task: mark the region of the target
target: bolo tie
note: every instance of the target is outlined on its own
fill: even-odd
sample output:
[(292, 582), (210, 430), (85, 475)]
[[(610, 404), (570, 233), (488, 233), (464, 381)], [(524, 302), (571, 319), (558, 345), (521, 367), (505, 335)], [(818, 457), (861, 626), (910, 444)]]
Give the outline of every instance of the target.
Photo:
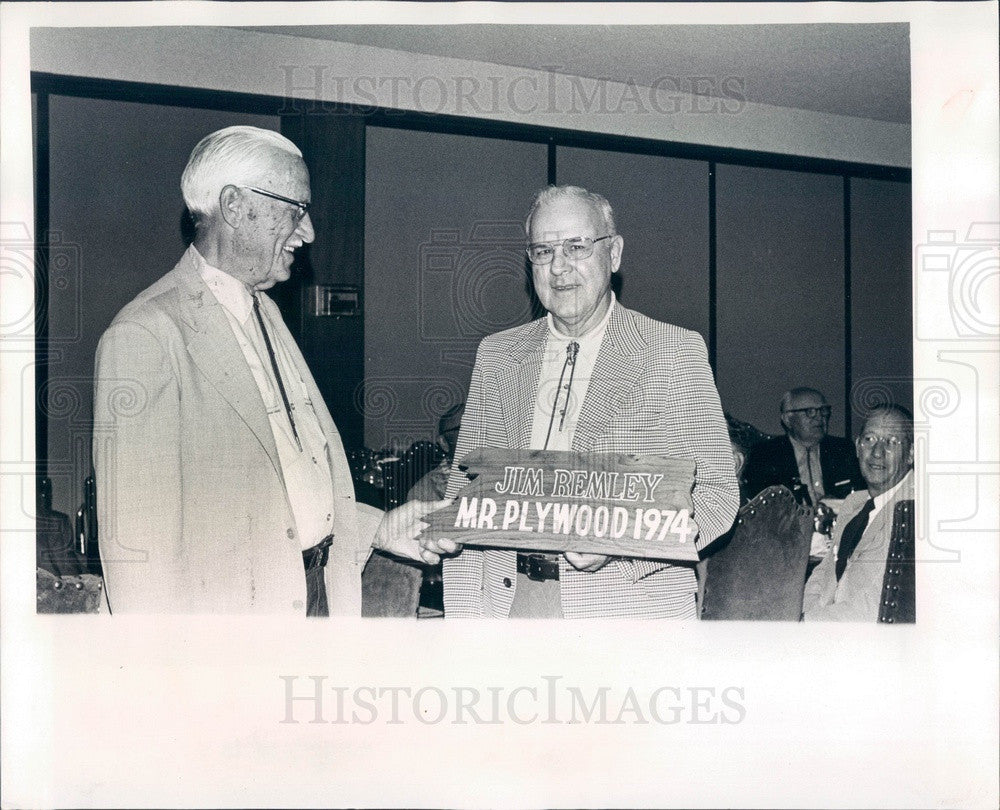
[(568, 367), (569, 371), (569, 380), (566, 386), (566, 393), (560, 413), (559, 431), (562, 431), (564, 427), (575, 370), (575, 364), (579, 349), (579, 344), (575, 340), (566, 347), (566, 357), (560, 374), (557, 392), (553, 405), (543, 450), (547, 449), (557, 410), (561, 393), (563, 389), (563, 383)]

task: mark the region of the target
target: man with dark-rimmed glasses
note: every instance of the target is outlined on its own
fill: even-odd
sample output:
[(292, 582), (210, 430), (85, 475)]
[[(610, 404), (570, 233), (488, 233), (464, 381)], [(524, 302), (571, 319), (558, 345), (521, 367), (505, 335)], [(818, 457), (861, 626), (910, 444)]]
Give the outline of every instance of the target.
[(814, 506), (825, 500), (840, 500), (850, 492), (865, 487), (851, 441), (827, 433), (831, 409), (821, 391), (806, 387), (797, 387), (783, 394), (780, 406), (780, 419), (786, 435), (756, 445), (750, 453), (745, 470), (747, 493), (751, 498), (767, 487), (781, 484), (794, 491), (802, 501)]
[(109, 603), (112, 613), (259, 613), (319, 616), (360, 615), (361, 571), (372, 544), (403, 556), (418, 556), (419, 515), (435, 505), (409, 504), (380, 520), (355, 504), (353, 486), (340, 437), (311, 374), (280, 313), (265, 291), (290, 277), (295, 251), (314, 240), (308, 171), (298, 147), (276, 132), (238, 125), (214, 132), (197, 143), (182, 175), (181, 191), (196, 228), (196, 238), (175, 267), (126, 306), (104, 334), (98, 347), (95, 380), (94, 456), (98, 498), (99, 544)]

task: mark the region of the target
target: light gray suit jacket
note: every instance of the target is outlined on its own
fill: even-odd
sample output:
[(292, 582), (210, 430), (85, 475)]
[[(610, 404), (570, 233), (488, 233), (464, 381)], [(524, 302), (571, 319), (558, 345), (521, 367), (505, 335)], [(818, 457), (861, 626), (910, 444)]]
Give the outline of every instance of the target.
[(813, 571), (805, 587), (803, 610), (805, 620), (872, 622), (878, 621), (883, 582), (891, 536), (894, 510), (897, 503), (915, 498), (912, 469), (903, 480), (899, 488), (876, 515), (870, 519), (857, 546), (851, 556), (839, 582), (836, 578), (836, 562), (844, 528), (860, 511), (870, 496), (867, 490), (854, 491), (845, 499), (832, 536), (832, 550)]
[[(139, 295), (118, 314), (100, 341), (96, 360), (93, 452), (98, 494), (99, 545), (111, 612), (305, 614), (306, 588), (301, 551), (270, 424), (263, 401), (221, 305), (201, 279), (190, 248), (175, 268)], [(263, 294), (260, 301), (283, 339), (305, 383), (328, 444), (336, 506), (334, 540), (325, 574), (331, 615), (360, 615), (360, 575), (369, 551), (372, 527), (359, 528), (352, 481), (340, 437), (304, 360), (273, 302)]]
[[(652, 319), (614, 303), (574, 435), (572, 450), (667, 455), (696, 461), (692, 517), (700, 532), (695, 543), (699, 549), (729, 529), (738, 509), (739, 497), (728, 433), (702, 338), (697, 333)], [(520, 449), (530, 445), (534, 409), (548, 327), (545, 318), (484, 338), (478, 352), (455, 455), (457, 460), (473, 449), (485, 447)], [(564, 617), (695, 617), (696, 582), (693, 565), (672, 565), (664, 561), (617, 558), (595, 573), (576, 571), (561, 557), (560, 584)], [(456, 557), (444, 561), (445, 616), (509, 616), (516, 584), (516, 556), (514, 551), (465, 549)], [(467, 479), (454, 467), (447, 495), (452, 498)]]

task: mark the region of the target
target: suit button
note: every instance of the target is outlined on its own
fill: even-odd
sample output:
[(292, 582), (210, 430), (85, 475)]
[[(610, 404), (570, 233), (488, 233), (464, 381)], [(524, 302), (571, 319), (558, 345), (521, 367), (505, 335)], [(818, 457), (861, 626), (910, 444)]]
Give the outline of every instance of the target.
[(295, 600), (292, 604), (293, 609), (297, 610), (301, 610), (303, 608), (304, 604), (302, 600)]
[(512, 586), (512, 582), (511, 578), (507, 577), (504, 577), (502, 581), (504, 587), (509, 588)]
[(294, 529), (290, 528), (288, 528), (286, 532), (286, 534), (289, 539), (294, 539), (295, 535)]

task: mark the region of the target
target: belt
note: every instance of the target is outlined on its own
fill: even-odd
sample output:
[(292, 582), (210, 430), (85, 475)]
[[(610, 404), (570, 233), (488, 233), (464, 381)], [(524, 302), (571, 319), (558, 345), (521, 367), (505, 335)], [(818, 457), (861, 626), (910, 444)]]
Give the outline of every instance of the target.
[(326, 537), (314, 546), (302, 552), (304, 567), (307, 572), (318, 567), (324, 567), (327, 562), (329, 554), (329, 549), (333, 541), (333, 534)]
[(558, 580), (560, 576), (558, 560), (553, 560), (541, 554), (527, 554), (517, 553), (517, 571), (526, 575), (529, 579), (537, 581)]

